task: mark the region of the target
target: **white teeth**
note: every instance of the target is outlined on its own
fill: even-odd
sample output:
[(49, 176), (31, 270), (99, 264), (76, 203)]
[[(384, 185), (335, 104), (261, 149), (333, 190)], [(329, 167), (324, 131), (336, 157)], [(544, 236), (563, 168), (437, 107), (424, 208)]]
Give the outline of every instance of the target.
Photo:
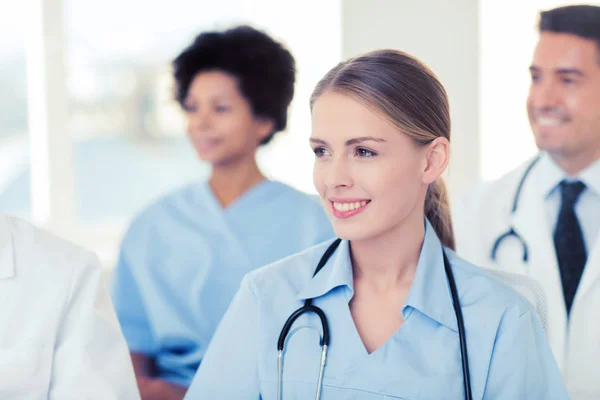
[(333, 204), (334, 208), (338, 211), (342, 211), (342, 212), (355, 210), (365, 206), (367, 203), (367, 201), (361, 201), (363, 202), (346, 203), (342, 203), (334, 202)]
[(538, 117), (537, 120), (538, 124), (545, 126), (557, 126), (561, 124), (561, 120), (556, 118), (540, 117)]

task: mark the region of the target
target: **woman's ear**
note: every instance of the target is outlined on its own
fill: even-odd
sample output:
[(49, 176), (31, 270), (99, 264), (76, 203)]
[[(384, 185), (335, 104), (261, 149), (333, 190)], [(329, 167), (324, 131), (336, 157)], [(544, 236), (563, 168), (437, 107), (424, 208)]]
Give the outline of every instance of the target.
[(425, 152), (426, 160), (426, 167), (423, 173), (423, 182), (426, 184), (430, 184), (437, 180), (439, 176), (441, 176), (447, 167), (449, 160), (449, 152), (450, 148), (448, 139), (442, 137), (438, 137), (426, 146)]
[(272, 133), (275, 128), (275, 124), (272, 119), (262, 118), (256, 118), (256, 128), (257, 140), (259, 144)]

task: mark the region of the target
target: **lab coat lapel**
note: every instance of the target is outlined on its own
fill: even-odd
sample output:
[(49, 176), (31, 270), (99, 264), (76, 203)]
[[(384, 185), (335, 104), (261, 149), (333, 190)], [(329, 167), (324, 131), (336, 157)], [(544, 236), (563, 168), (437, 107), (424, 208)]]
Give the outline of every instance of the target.
[(4, 216), (0, 216), (0, 279), (9, 279), (15, 276), (14, 242), (9, 227), (8, 222)]
[(584, 271), (579, 284), (573, 304), (574, 309), (578, 303), (600, 278), (600, 235), (597, 235), (595, 246), (588, 250), (588, 256)]
[[(548, 312), (549, 341), (557, 357), (558, 364), (561, 365), (564, 357), (564, 346), (566, 335), (566, 311), (560, 275), (551, 230), (549, 226), (543, 195), (536, 185), (536, 179), (533, 175), (529, 185), (524, 186), (518, 207), (513, 217), (512, 223), (515, 230), (523, 239), (529, 250), (529, 260), (527, 264), (527, 275), (537, 280), (543, 288), (547, 296)], [(535, 169), (531, 174), (540, 173), (539, 169)]]

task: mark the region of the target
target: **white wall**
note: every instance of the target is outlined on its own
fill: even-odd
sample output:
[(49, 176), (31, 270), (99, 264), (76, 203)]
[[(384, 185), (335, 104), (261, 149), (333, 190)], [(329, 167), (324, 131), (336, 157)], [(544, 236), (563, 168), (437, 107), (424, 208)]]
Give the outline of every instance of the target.
[(478, 132), (479, 118), (478, 114), (479, 104), (479, 23), (478, 0), (345, 0), (342, 7), (343, 57), (349, 57), (364, 52), (385, 47), (398, 49), (410, 53), (423, 61), (436, 73), (448, 91), (450, 101), (453, 127), (452, 132), (452, 157), (448, 173), (448, 182), (452, 196), (460, 195), (479, 180), (479, 145)]

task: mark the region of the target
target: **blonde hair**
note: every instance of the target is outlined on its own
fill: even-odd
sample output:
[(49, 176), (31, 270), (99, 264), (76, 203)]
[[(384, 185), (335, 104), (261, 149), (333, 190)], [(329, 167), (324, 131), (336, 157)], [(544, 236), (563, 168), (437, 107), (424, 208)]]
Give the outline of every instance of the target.
[[(419, 144), (425, 145), (440, 137), (450, 138), (451, 124), (448, 98), (445, 89), (432, 71), (422, 63), (406, 53), (394, 50), (378, 50), (340, 63), (326, 74), (313, 91), (310, 102), (311, 110), (317, 98), (325, 92), (331, 90), (355, 96), (369, 106), (373, 107), (381, 113), (402, 132)], [(424, 212), (444, 246), (454, 249), (455, 243), (447, 191), (442, 178), (428, 186), (424, 207)]]

